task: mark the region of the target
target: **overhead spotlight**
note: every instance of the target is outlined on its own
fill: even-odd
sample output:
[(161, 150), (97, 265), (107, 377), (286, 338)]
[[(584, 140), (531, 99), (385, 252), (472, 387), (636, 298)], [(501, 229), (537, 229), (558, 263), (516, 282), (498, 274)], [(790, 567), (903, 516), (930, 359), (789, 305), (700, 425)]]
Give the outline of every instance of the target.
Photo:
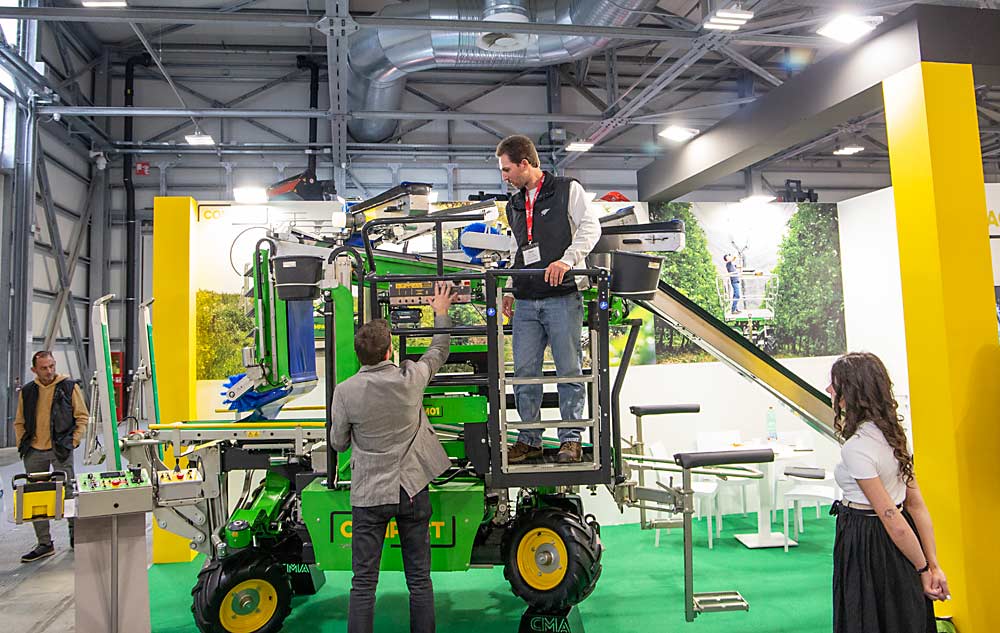
[(81, 0), (82, 6), (86, 8), (126, 8), (128, 5), (126, 0)]
[(857, 16), (845, 14), (836, 17), (817, 31), (819, 35), (844, 43), (852, 43), (873, 30), (883, 21), (881, 16)]
[(216, 144), (212, 136), (199, 131), (194, 134), (184, 136), (186, 141), (190, 145), (210, 146)]
[(722, 9), (715, 11), (703, 25), (703, 28), (710, 30), (717, 30), (734, 31), (738, 30), (754, 17), (754, 13), (749, 11), (744, 10), (737, 4), (736, 6), (728, 9)]
[(767, 194), (757, 194), (749, 196), (740, 199), (740, 202), (744, 204), (764, 204), (772, 202), (777, 198), (773, 195)]
[(683, 142), (692, 138), (698, 134), (699, 130), (693, 128), (689, 128), (673, 125), (671, 125), (659, 132), (659, 136), (675, 142)]
[(263, 204), (268, 202), (268, 198), (266, 190), (261, 187), (245, 186), (247, 187), (237, 187), (233, 188), (234, 201), (241, 204)]
[(595, 143), (584, 141), (575, 141), (566, 145), (564, 149), (568, 152), (585, 152), (590, 151), (593, 147)]

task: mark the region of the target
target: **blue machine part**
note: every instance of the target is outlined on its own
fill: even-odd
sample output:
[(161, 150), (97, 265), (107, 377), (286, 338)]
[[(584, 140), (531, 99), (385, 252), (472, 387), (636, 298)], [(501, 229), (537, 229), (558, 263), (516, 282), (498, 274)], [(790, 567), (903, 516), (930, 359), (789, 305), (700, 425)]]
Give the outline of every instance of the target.
[[(488, 225), (482, 222), (477, 222), (468, 225), (462, 229), (460, 235), (469, 232), (492, 234), (500, 234), (500, 230), (496, 227)], [(462, 252), (470, 258), (470, 263), (479, 264), (483, 262), (479, 259), (482, 249), (461, 246)]]
[[(291, 387), (287, 386), (270, 390), (262, 393), (252, 389), (234, 400), (224, 399), (223, 404), (228, 405), (230, 410), (235, 411), (254, 411), (266, 405), (286, 397), (291, 391)], [(245, 377), (245, 373), (230, 376), (222, 385), (228, 389)], [(224, 391), (219, 394), (225, 396), (227, 392)]]
[(317, 380), (316, 363), (315, 337), (312, 301), (287, 301), (286, 306), (288, 346), (288, 364), (291, 382), (298, 383)]

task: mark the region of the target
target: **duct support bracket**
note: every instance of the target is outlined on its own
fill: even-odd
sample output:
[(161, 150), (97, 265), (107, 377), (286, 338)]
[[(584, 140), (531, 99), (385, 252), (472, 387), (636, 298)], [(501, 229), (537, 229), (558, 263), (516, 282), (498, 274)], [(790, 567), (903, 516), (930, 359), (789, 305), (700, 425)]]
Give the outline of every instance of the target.
[(350, 35), (359, 30), (361, 26), (349, 16), (334, 16), (336, 17), (325, 16), (316, 23), (316, 28), (325, 35), (336, 37), (345, 37)]

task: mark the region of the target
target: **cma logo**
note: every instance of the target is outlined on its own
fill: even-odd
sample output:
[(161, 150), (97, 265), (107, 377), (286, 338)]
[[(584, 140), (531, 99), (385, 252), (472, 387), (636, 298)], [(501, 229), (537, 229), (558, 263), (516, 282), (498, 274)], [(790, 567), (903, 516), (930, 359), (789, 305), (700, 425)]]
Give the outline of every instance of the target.
[(219, 208), (210, 208), (199, 209), (200, 219), (205, 220), (214, 220), (221, 219), (224, 214), (224, 210)]
[(1000, 220), (998, 220), (998, 215), (996, 211), (992, 210), (988, 210), (988, 222), (990, 226), (1000, 227)]
[(557, 617), (535, 616), (530, 619), (530, 627), (532, 631), (543, 633), (572, 633), (566, 618)]

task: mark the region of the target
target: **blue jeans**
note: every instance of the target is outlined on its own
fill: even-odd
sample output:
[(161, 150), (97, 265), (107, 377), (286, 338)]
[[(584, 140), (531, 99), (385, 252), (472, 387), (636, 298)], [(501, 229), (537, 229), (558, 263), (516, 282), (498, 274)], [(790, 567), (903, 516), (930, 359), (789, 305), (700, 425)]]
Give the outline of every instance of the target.
[(733, 277), (730, 279), (732, 290), (732, 303), (730, 312), (736, 312), (738, 308), (738, 303), (741, 296), (740, 285), (741, 281), (737, 278)]
[[(581, 326), (583, 317), (582, 297), (578, 292), (566, 295), (542, 299), (519, 299), (515, 301), (512, 325), (514, 372), (516, 377), (541, 377), (545, 347), (550, 345), (558, 376), (582, 376)], [(560, 383), (557, 387), (561, 420), (584, 420), (585, 388), (584, 383)], [(517, 410), (522, 423), (541, 422), (540, 410), (543, 394), (543, 385), (514, 385), (514, 393)], [(520, 431), (518, 441), (537, 448), (542, 445), (543, 429), (525, 429)], [(559, 442), (581, 442), (582, 428), (558, 428)]]

